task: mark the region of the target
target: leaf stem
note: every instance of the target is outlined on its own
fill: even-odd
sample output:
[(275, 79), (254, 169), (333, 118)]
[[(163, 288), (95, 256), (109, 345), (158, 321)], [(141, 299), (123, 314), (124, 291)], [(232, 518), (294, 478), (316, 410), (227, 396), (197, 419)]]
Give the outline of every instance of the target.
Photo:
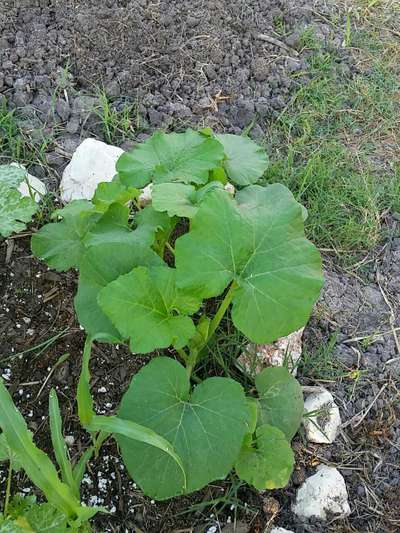
[(175, 251), (174, 249), (168, 241), (166, 241), (165, 246), (173, 255), (174, 257), (175, 255)]
[(177, 349), (176, 347), (176, 350), (179, 355), (184, 362), (187, 363), (188, 361), (189, 356), (187, 354), (184, 350), (185, 349)]

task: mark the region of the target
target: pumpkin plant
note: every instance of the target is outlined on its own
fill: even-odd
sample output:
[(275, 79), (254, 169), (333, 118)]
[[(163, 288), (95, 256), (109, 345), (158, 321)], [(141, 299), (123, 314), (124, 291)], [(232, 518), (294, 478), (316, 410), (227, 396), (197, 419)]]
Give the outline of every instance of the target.
[[(266, 153), (250, 139), (228, 134), (215, 135), (207, 129), (182, 133), (158, 133), (119, 158), (113, 181), (99, 185), (91, 201), (77, 200), (54, 213), (55, 222), (46, 225), (32, 237), (32, 252), (59, 271), (75, 268), (79, 270), (79, 283), (75, 301), (77, 317), (88, 334), (78, 392), (78, 405), (81, 422), (90, 432), (103, 431), (116, 435), (127, 470), (147, 495), (160, 500), (198, 490), (213, 480), (224, 478), (234, 468), (238, 476), (259, 489), (282, 487), (287, 483), (294, 463), (290, 442), (299, 427), (303, 411), (303, 400), (299, 384), (285, 368), (267, 368), (256, 377), (254, 390), (246, 391), (240, 383), (230, 378), (210, 376), (201, 381), (195, 370), (228, 310), (235, 327), (253, 342), (269, 343), (305, 325), (322, 285), (321, 262), (318, 251), (304, 236), (305, 210), (283, 184), (257, 185), (268, 165)], [(117, 416), (109, 417), (95, 415), (89, 384), (89, 359), (93, 340), (114, 343), (128, 343), (134, 357), (149, 353), (158, 354), (135, 375), (121, 402)], [(152, 204), (141, 209), (140, 194), (150, 183), (152, 187)], [(214, 298), (216, 313), (209, 317), (206, 302)], [(226, 188), (228, 180), (238, 189), (234, 197)], [(144, 437), (146, 428), (152, 435), (151, 440)]]

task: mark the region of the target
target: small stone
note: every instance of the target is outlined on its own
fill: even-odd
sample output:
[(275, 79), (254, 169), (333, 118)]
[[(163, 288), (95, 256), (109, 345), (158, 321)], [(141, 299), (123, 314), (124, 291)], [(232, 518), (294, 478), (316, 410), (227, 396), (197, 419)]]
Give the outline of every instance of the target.
[(302, 352), (302, 336), (304, 328), (300, 329), (285, 337), (280, 338), (272, 344), (259, 344), (249, 343), (237, 360), (237, 366), (247, 372), (250, 376), (254, 376), (265, 368), (272, 366), (281, 366), (286, 365), (294, 376), (297, 372), (297, 363), (301, 356)]
[(345, 517), (350, 514), (350, 508), (348, 502), (348, 495), (344, 479), (340, 473), (336, 468), (320, 465), (317, 469), (317, 473), (307, 479), (304, 483), (298, 490), (295, 503), (292, 507), (293, 512), (300, 518), (308, 518), (315, 517), (324, 520), (331, 515)]
[(295, 533), (291, 530), (290, 530), (280, 527), (275, 527), (269, 532), (272, 533)]
[(224, 190), (228, 192), (231, 196), (234, 196), (236, 191), (236, 190), (233, 184), (229, 182), (224, 186)]
[[(39, 203), (41, 199), (46, 193), (46, 186), (41, 180), (34, 176), (28, 173), (26, 180), (19, 185), (18, 190), (22, 196), (27, 197), (31, 197), (32, 193), (35, 202)], [(14, 162), (10, 164), (13, 166), (18, 167), (26, 171), (26, 168), (22, 165)]]
[(262, 507), (264, 512), (269, 515), (277, 515), (280, 509), (280, 505), (278, 501), (274, 498), (270, 496), (263, 498), (263, 507)]
[(337, 406), (331, 393), (325, 389), (314, 393), (308, 396), (305, 401), (304, 408), (305, 413), (316, 413), (312, 416), (305, 416), (303, 420), (307, 438), (310, 442), (322, 444), (329, 444), (333, 442), (337, 436), (341, 423), (341, 417)]
[(92, 138), (87, 138), (78, 147), (74, 153), (70, 162), (64, 170), (60, 186), (61, 197), (64, 202), (68, 202), (75, 199), (91, 199), (98, 184), (102, 182), (110, 182), (116, 173), (116, 163), (123, 152), (121, 148), (107, 144)]
[(72, 447), (74, 445), (75, 441), (75, 440), (74, 436), (70, 435), (68, 435), (64, 437), (65, 443), (68, 445), (66, 446)]
[(138, 199), (139, 200), (139, 204), (142, 208), (143, 207), (149, 204), (152, 200), (152, 192), (153, 184), (151, 183), (145, 187), (144, 188)]

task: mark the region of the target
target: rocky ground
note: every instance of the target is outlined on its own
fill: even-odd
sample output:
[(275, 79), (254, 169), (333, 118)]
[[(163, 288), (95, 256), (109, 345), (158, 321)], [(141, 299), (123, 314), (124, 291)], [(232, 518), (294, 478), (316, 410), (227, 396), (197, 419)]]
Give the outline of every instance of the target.
[[(159, 127), (174, 129), (200, 124), (239, 133), (248, 128), (252, 136), (261, 141), (271, 121), (285, 109), (296, 90), (310, 82), (308, 37), (312, 32), (326, 49), (337, 50), (337, 69), (350, 77), (354, 60), (342, 46), (345, 32), (336, 33), (328, 22), (341, 11), (331, 3), (307, 0), (166, 1), (129, 0), (97, 2), (86, 0), (5, 0), (0, 7), (0, 98), (19, 111), (19, 126), (29, 138), (39, 158), (29, 165), (30, 172), (43, 180), (50, 190), (56, 191), (64, 168), (81, 140), (90, 135), (126, 149)], [(297, 374), (307, 394), (311, 387), (323, 387), (332, 393), (343, 423), (333, 444), (311, 444), (303, 430), (295, 440), (297, 468), (287, 489), (261, 494), (227, 479), (189, 497), (157, 504), (144, 497), (125, 472), (114, 443), (108, 442), (84, 479), (83, 500), (108, 506), (116, 514), (95, 518), (97, 531), (131, 531), (262, 532), (276, 525), (297, 532), (394, 532), (400, 529), (400, 424), (399, 420), (400, 324), (400, 265), (399, 214), (386, 212), (384, 222), (387, 238), (375, 249), (363, 255), (351, 269), (339, 266), (333, 255), (324, 254), (326, 285), (303, 337), (303, 352)], [(58, 275), (30, 257), (29, 235), (0, 242), (0, 369), (39, 444), (48, 450), (47, 397), (51, 386), (57, 387), (62, 400), (65, 428), (73, 458), (87, 442), (87, 435), (80, 430), (71, 391), (75, 390), (84, 338), (75, 319), (72, 301), (76, 285), (74, 273)], [(323, 520), (298, 518), (291, 508), (298, 490), (320, 464), (336, 467), (345, 478), (351, 514), (345, 518), (332, 515)], [(103, 347), (97, 348), (92, 380), (98, 409), (110, 413), (117, 406), (123, 390), (143, 361), (138, 362), (123, 348)], [(12, 490), (33, 491), (27, 478), (19, 473)], [(6, 470), (0, 466), (0, 494), (4, 489)], [(55, 367), (59, 357), (69, 353), (66, 363)], [(44, 376), (50, 376), (43, 388)]]

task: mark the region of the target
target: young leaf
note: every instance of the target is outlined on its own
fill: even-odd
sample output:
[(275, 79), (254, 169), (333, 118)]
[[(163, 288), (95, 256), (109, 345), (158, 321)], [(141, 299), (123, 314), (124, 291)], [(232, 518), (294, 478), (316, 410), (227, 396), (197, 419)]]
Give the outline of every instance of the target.
[(172, 219), (164, 212), (159, 212), (154, 209), (152, 205), (148, 205), (143, 209), (136, 213), (134, 220), (137, 230), (146, 240), (150, 246), (165, 240), (167, 236), (169, 236), (176, 223), (176, 219)]
[(6, 165), (0, 165), (0, 186), (3, 185), (9, 188), (18, 188), (20, 184), (24, 181), (27, 175), (27, 171), (21, 167), (12, 165), (4, 164)]
[(252, 485), (259, 490), (282, 488), (286, 486), (293, 470), (294, 462), (294, 454), (283, 432), (277, 428), (269, 425), (262, 425), (256, 431), (256, 440), (254, 445), (247, 445), (243, 446), (235, 466), (237, 474), (241, 479)]
[[(54, 389), (51, 389), (49, 399), (49, 413), (51, 434), (51, 438), (55, 457), (60, 468), (63, 482), (67, 484), (73, 491), (75, 486), (71, 463), (69, 458), (66, 444), (62, 432), (62, 423), (61, 416), (57, 394)], [(79, 491), (74, 495), (79, 499)]]
[(98, 304), (97, 299), (100, 290), (123, 274), (130, 272), (136, 266), (157, 266), (163, 264), (162, 260), (150, 247), (142, 233), (137, 230), (129, 233), (129, 239), (91, 246), (83, 256), (80, 262), (80, 273), (78, 289), (74, 302), (79, 321), (89, 335), (96, 336), (103, 333), (103, 338), (113, 342), (122, 342), (121, 335)]
[(178, 183), (164, 183), (154, 186), (153, 190), (152, 205), (156, 211), (166, 211), (170, 217), (177, 216), (182, 217), (193, 218), (197, 212), (199, 205), (207, 193), (217, 188), (223, 189), (219, 181), (213, 181), (208, 183), (204, 186), (197, 190), (194, 186)]
[(121, 276), (99, 292), (98, 301), (100, 306), (124, 338), (130, 338), (130, 347), (133, 352), (144, 353), (150, 352), (157, 348), (165, 348), (172, 345), (176, 348), (180, 348), (186, 345), (195, 332), (194, 324), (187, 313), (192, 314), (199, 308), (200, 302), (193, 298), (185, 295), (176, 288), (175, 279), (176, 273), (175, 269), (165, 266), (149, 268), (141, 267), (133, 269), (130, 273)]
[(72, 530), (67, 527), (67, 517), (53, 506), (49, 503), (37, 504), (35, 496), (23, 496), (15, 495), (9, 505), (6, 519), (2, 522), (0, 513), (0, 533), (21, 533), (25, 532), (66, 533)]
[(140, 193), (139, 189), (128, 187), (121, 183), (119, 176), (117, 174), (111, 182), (101, 182), (97, 187), (92, 201), (98, 211), (105, 212), (112, 203), (118, 203), (124, 205), (134, 198), (138, 198)]
[(243, 390), (240, 384), (228, 378), (213, 377), (205, 380), (191, 392), (190, 381), (185, 368), (173, 359), (162, 357), (155, 358), (135, 375), (128, 390), (124, 395), (118, 415), (123, 419), (130, 420), (154, 430), (174, 445), (174, 449), (182, 459), (187, 479), (187, 488), (184, 490), (182, 473), (175, 462), (169, 457), (157, 449), (121, 436), (117, 437), (125, 464), (130, 474), (148, 496), (161, 500), (199, 489), (215, 479), (222, 479), (227, 475), (239, 453), (246, 429), (248, 410)]
[(268, 367), (256, 376), (255, 383), (259, 396), (258, 425), (269, 424), (278, 428), (285, 434), (288, 441), (292, 439), (300, 426), (303, 415), (304, 407), (302, 390), (299, 383), (290, 373), (285, 367)]
[(23, 197), (16, 189), (10, 188), (5, 184), (0, 181), (0, 235), (7, 237), (14, 232), (19, 232), (26, 228), (26, 223), (30, 221), (32, 217), (36, 212), (38, 207), (35, 201), (28, 197)]
[(0, 426), (4, 433), (8, 444), (17, 457), (26, 473), (36, 486), (43, 491), (48, 501), (72, 520), (81, 520), (85, 521), (98, 512), (96, 508), (91, 509), (82, 507), (73, 494), (70, 488), (59, 480), (55, 467), (45, 453), (36, 447), (33, 441), (31, 432), (27, 428), (26, 424), (22, 416), (13, 403), (11, 397), (0, 378)]
[(229, 179), (235, 184), (241, 186), (249, 185), (258, 181), (262, 176), (268, 167), (268, 158), (265, 150), (258, 145), (253, 141), (247, 137), (240, 136), (229, 134), (219, 134), (215, 136), (219, 142), (223, 145), (226, 157), (223, 164)]
[(261, 211), (242, 208), (223, 190), (215, 190), (206, 195), (191, 223), (191, 229), (189, 233), (177, 239), (175, 247), (175, 256), (178, 286), (190, 291), (195, 291), (204, 298), (218, 296), (234, 279), (238, 286), (233, 297), (232, 319), (236, 327), (253, 341), (259, 343), (271, 342), (303, 326), (306, 322), (322, 285), (321, 259), (317, 249), (305, 238), (301, 207), (283, 185), (272, 185), (265, 188), (266, 208)]
[(168, 134), (157, 132), (149, 139), (135, 147), (132, 151), (122, 154), (117, 163), (116, 167), (121, 179), (121, 182), (128, 186), (142, 188), (149, 183), (177, 182), (202, 184), (207, 182), (209, 170), (216, 167), (223, 157), (223, 149), (221, 144), (213, 138), (208, 138), (192, 130), (188, 130), (183, 133), (172, 133)]

